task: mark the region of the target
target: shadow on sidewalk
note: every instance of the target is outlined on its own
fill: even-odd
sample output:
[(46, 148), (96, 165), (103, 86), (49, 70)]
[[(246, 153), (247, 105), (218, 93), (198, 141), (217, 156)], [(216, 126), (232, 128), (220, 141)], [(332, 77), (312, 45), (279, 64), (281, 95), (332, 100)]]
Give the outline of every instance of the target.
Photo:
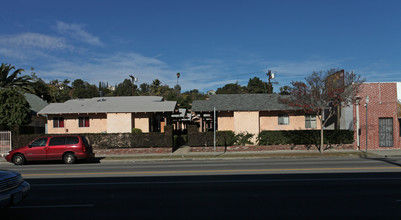
[(401, 163), (396, 162), (398, 159), (381, 158), (375, 158), (369, 157), (365, 154), (361, 155), (360, 154), (360, 158), (370, 160), (379, 161), (387, 163), (393, 165), (401, 167)]

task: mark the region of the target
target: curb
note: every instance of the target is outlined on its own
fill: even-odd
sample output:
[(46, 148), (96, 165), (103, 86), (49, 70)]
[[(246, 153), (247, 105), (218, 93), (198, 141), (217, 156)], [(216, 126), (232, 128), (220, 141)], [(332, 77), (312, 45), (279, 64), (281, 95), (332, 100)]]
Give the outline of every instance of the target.
[[(401, 157), (401, 154), (379, 154), (371, 152), (366, 153), (362, 151), (338, 151), (321, 153), (317, 152), (284, 152), (277, 151), (273, 152), (217, 152), (216, 154), (212, 153), (198, 153), (176, 154), (144, 154), (140, 155), (136, 154), (130, 154), (126, 155), (118, 154), (104, 154), (96, 155), (95, 160), (101, 162), (137, 161), (174, 161), (197, 160), (228, 160), (263, 159), (263, 158), (270, 159), (293, 159), (298, 158), (302, 159), (307, 158), (394, 158)], [(4, 157), (0, 157), (0, 164), (8, 164)]]

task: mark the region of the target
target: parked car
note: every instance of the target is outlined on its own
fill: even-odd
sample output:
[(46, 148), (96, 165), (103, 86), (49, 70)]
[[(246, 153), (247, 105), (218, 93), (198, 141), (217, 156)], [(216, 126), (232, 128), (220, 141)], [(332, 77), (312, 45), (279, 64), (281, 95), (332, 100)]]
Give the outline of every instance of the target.
[(21, 165), (29, 161), (50, 160), (63, 160), (67, 164), (71, 164), (76, 162), (76, 160), (87, 159), (94, 158), (94, 154), (91, 147), (88, 142), (84, 136), (74, 135), (67, 135), (63, 136), (51, 136), (41, 137), (36, 139), (29, 144), (21, 148), (15, 149), (11, 151), (6, 155), (5, 159), (9, 162), (11, 162), (17, 165)]
[(30, 184), (24, 180), (20, 173), (13, 171), (0, 170), (0, 208), (4, 208), (9, 206), (14, 205), (22, 201), (27, 195), (30, 190)]

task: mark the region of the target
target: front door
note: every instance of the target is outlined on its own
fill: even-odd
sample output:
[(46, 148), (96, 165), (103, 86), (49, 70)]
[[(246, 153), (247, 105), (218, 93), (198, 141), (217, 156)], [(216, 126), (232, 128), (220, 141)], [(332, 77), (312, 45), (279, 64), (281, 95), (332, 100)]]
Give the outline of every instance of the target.
[(382, 147), (393, 147), (393, 118), (379, 118), (379, 146)]
[(28, 161), (37, 160), (44, 160), (46, 159), (47, 143), (48, 138), (41, 138), (37, 139), (30, 144), (28, 149), (26, 150), (24, 155)]

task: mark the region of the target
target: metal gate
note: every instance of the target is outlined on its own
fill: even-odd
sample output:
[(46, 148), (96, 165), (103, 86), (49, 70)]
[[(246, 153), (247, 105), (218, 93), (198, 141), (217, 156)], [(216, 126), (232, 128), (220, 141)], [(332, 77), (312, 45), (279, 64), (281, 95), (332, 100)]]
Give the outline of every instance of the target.
[(379, 146), (382, 147), (393, 147), (393, 118), (379, 118)]
[(11, 150), (12, 142), (11, 135), (11, 131), (0, 131), (0, 156), (3, 157)]

